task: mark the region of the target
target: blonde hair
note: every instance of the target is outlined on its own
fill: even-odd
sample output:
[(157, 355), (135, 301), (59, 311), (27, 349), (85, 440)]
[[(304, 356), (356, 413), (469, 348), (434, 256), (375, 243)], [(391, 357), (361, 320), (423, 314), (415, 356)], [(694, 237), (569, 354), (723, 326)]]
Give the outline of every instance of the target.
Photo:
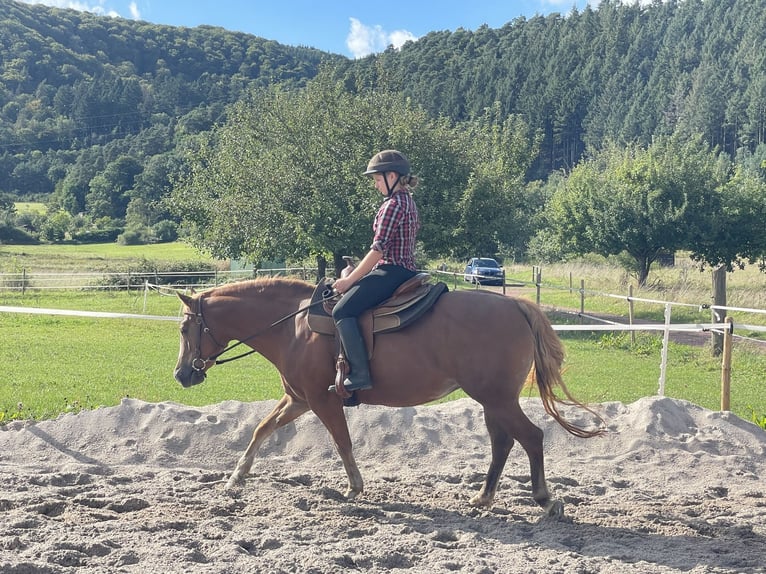
[(417, 187), (419, 183), (419, 178), (415, 175), (407, 174), (409, 175), (400, 175), (397, 181), (397, 183), (403, 186), (409, 187), (411, 190)]

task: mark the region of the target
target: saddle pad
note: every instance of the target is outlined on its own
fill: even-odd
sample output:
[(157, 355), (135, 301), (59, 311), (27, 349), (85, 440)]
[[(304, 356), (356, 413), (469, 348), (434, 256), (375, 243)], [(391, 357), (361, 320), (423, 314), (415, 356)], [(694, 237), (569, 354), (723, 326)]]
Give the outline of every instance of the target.
[[(372, 333), (381, 333), (393, 331), (402, 328), (415, 320), (431, 307), (444, 292), (448, 291), (448, 287), (442, 281), (432, 285), (424, 283), (413, 290), (403, 295), (391, 298), (375, 308), (362, 314), (359, 319), (363, 332), (368, 330)], [(324, 278), (317, 286), (312, 296), (310, 309), (307, 318), (309, 327), (313, 332), (330, 335), (335, 335), (335, 324), (330, 313), (326, 310), (321, 302), (327, 297), (328, 281)]]

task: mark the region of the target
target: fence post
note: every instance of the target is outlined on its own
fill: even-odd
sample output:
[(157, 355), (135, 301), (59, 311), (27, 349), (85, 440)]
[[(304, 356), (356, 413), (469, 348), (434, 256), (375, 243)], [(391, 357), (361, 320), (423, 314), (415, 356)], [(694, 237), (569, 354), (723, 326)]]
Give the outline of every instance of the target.
[(26, 289), (26, 270), (24, 267), (22, 270), (22, 293), (24, 296)]
[(536, 270), (536, 276), (535, 280), (536, 286), (536, 304), (540, 306), (541, 300), (541, 271), (539, 267)]
[[(632, 283), (629, 287), (628, 295), (629, 311), (629, 325), (632, 327), (634, 323), (634, 303), (632, 298), (633, 296), (633, 288)], [(631, 344), (635, 346), (635, 331), (631, 329), (630, 334), (631, 340)]]
[[(712, 271), (712, 296), (714, 308), (711, 309), (712, 323), (724, 322), (726, 315), (726, 309), (718, 309), (714, 306), (726, 306), (727, 297), (726, 288), (726, 276), (727, 274), (725, 266), (719, 266)], [(711, 332), (713, 356), (718, 356), (721, 354), (723, 345), (723, 338), (721, 333), (714, 330)]]
[(665, 320), (665, 327), (663, 335), (663, 344), (661, 354), (661, 359), (659, 383), (658, 396), (662, 397), (664, 396), (668, 355), (668, 349), (671, 318), (671, 303), (666, 303), (664, 312)]
[(584, 313), (585, 303), (584, 305), (585, 297), (585, 289), (584, 285), (585, 285), (584, 279), (581, 279), (580, 284), (580, 288), (579, 292), (580, 294), (580, 323), (582, 324), (584, 320)]
[(722, 364), (721, 385), (721, 411), (730, 411), (730, 385), (731, 367), (732, 339), (731, 332), (733, 328), (733, 322), (731, 317), (726, 317), (725, 321), (726, 325), (723, 335)]

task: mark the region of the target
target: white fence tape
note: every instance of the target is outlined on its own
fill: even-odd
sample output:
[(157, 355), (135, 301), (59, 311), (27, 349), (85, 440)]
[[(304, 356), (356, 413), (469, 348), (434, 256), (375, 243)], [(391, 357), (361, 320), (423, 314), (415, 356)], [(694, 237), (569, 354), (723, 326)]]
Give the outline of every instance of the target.
[(101, 318), (136, 319), (161, 320), (168, 321), (179, 321), (178, 317), (161, 316), (140, 314), (101, 312), (74, 310), (52, 309), (27, 307), (5, 306), (0, 306), (0, 312), (34, 314), (67, 316)]

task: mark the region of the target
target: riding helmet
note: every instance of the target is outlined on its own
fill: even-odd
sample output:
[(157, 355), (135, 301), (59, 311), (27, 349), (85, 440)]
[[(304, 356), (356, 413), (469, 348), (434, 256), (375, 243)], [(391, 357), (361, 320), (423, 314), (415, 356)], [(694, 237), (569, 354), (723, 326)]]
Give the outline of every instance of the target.
[(404, 175), (410, 175), (410, 164), (408, 159), (400, 152), (396, 150), (383, 150), (371, 158), (363, 175), (369, 175), (377, 173), (385, 173), (391, 171)]

